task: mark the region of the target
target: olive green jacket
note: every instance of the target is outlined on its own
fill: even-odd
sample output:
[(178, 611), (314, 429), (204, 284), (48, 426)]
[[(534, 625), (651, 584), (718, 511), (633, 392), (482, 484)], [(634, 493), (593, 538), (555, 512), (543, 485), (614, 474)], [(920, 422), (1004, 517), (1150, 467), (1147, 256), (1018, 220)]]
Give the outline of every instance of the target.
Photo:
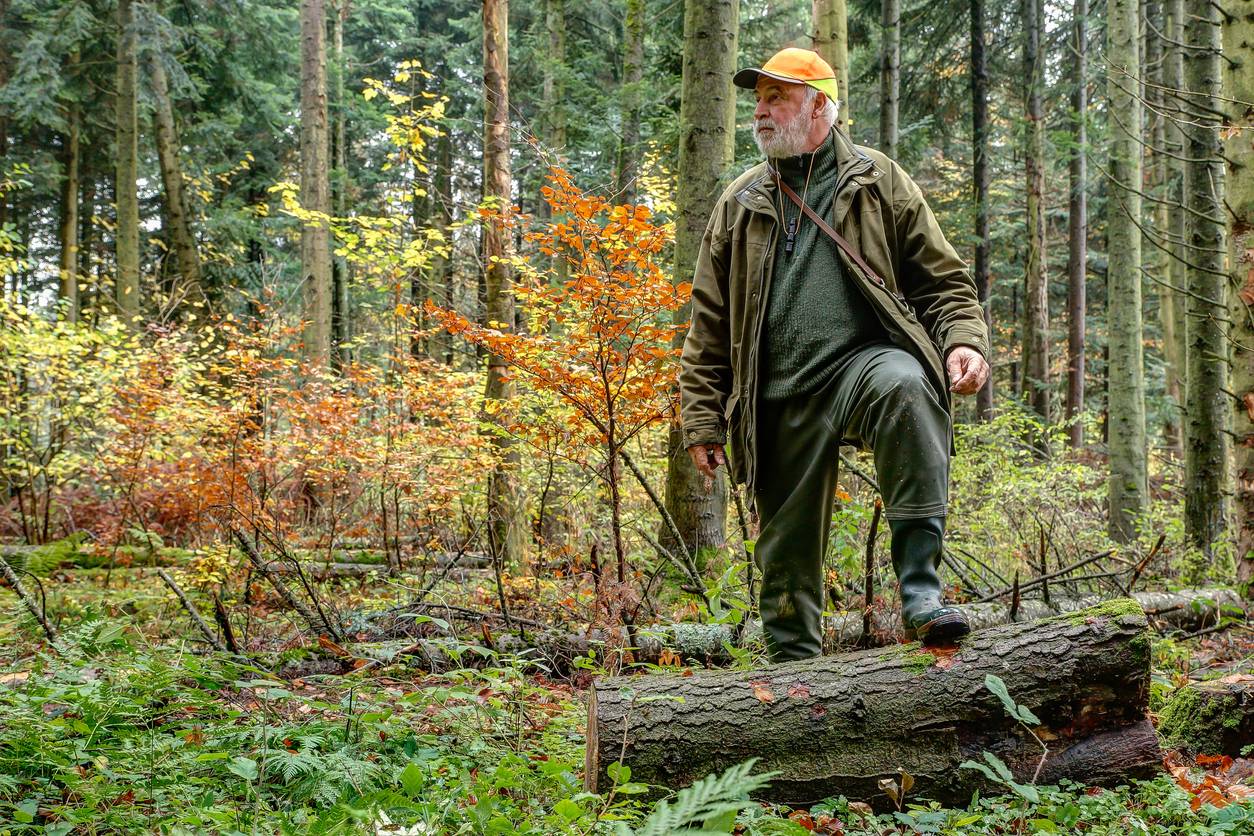
[[(875, 150), (855, 145), (843, 133), (836, 131), (838, 182), (829, 223), (855, 248), (879, 277), (868, 276), (841, 250), (840, 257), (848, 276), (867, 297), (893, 343), (916, 355), (945, 404), (950, 402), (942, 356), (957, 345), (971, 346), (988, 358), (988, 333), (974, 285), (965, 265), (943, 235), (917, 184), (893, 161)], [(730, 442), (732, 479), (754, 485), (758, 355), (777, 236), (779, 195), (763, 162), (738, 177), (718, 199), (702, 241), (693, 280), (691, 324), (683, 347), (680, 372), (681, 412), (685, 446)]]

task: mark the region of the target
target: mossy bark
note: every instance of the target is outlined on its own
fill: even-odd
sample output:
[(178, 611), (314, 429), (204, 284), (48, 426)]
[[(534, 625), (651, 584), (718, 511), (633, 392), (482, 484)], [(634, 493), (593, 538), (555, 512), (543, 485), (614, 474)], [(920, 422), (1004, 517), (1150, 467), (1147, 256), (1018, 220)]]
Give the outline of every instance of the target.
[(751, 757), (759, 758), (759, 769), (780, 771), (763, 796), (788, 803), (807, 803), (838, 794), (887, 806), (877, 782), (901, 767), (916, 777), (915, 794), (948, 803), (965, 803), (975, 789), (989, 789), (980, 773), (959, 766), (989, 750), (1003, 759), (1020, 780), (1030, 780), (1041, 758), (1041, 748), (983, 684), (987, 673), (1001, 676), (1016, 701), (1031, 708), (1043, 722), (1035, 730), (1051, 747), (1040, 779), (1052, 783), (1064, 778), (1101, 785), (1151, 774), (1157, 767), (1160, 752), (1146, 716), (1149, 682), (1149, 644), (1146, 619), (1136, 602), (1125, 599), (1078, 613), (975, 632), (953, 654), (935, 654), (914, 644), (796, 662), (755, 671), (703, 671), (688, 676), (658, 675), (601, 679), (590, 694), (586, 772), (587, 789), (601, 792), (611, 785), (606, 768), (621, 758), (631, 768), (633, 780), (679, 787)]
[(1158, 731), (1164, 746), (1185, 749), (1195, 754), (1241, 756), (1243, 748), (1254, 744), (1254, 677), (1239, 677), (1191, 684), (1178, 690), (1168, 701), (1159, 716)]

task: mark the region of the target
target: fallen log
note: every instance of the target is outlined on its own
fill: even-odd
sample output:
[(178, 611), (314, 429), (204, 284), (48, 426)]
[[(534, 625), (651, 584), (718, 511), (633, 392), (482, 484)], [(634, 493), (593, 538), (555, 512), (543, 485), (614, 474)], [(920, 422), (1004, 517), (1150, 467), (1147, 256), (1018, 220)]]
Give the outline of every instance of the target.
[(1108, 784), (1154, 773), (1160, 761), (1157, 739), (1147, 718), (1150, 648), (1146, 617), (1134, 600), (1121, 599), (1091, 609), (1038, 621), (992, 628), (973, 633), (956, 649), (930, 651), (915, 644), (830, 656), (753, 671), (713, 671), (600, 679), (590, 691), (585, 776), (587, 790), (609, 790), (608, 767), (620, 759), (630, 768), (633, 782), (679, 787), (755, 756), (761, 770), (780, 772), (763, 793), (766, 799), (797, 805), (840, 794), (886, 809), (892, 804), (878, 784), (901, 766), (915, 778), (914, 794), (950, 804), (967, 802), (974, 790), (997, 791), (980, 772), (959, 766), (988, 750), (1002, 759), (1020, 782), (1028, 782), (1041, 764), (1041, 747), (984, 685), (987, 673), (1002, 677), (1012, 697), (1041, 718), (1034, 732), (1049, 744), (1040, 780)]
[(1194, 755), (1227, 755), (1231, 757), (1242, 757), (1244, 748), (1254, 744), (1254, 675), (1234, 674), (1215, 680), (1192, 682), (1176, 691), (1159, 714), (1158, 730), (1166, 747), (1183, 749)]

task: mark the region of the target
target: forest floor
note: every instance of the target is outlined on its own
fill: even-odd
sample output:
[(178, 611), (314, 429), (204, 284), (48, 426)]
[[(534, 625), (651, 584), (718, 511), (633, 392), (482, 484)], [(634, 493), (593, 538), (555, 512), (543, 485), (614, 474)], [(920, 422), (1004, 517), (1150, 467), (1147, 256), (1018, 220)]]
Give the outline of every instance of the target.
[[(0, 634), (0, 833), (325, 833), (680, 833), (665, 821), (693, 798), (673, 798), (667, 809), (640, 800), (646, 789), (622, 775), (608, 794), (586, 793), (582, 780), (586, 685), (608, 663), (584, 657), (564, 671), (539, 669), (488, 647), (504, 631), (499, 619), (446, 621), (434, 609), (412, 620), (456, 665), (438, 674), (424, 669), (422, 658), (406, 652), (414, 638), (372, 642), (370, 614), (410, 601), (421, 586), (412, 579), (378, 576), (321, 582), (314, 589), (349, 625), (342, 643), (311, 634), (270, 591), (255, 585), (230, 607), (242, 656), (206, 652), (206, 643), (153, 568), (56, 569), (31, 590), (57, 619), (60, 638), (50, 645), (6, 589)], [(1036, 803), (1016, 795), (977, 797), (965, 808), (948, 808), (909, 796), (900, 810), (874, 816), (866, 806), (835, 797), (804, 811), (759, 804), (737, 804), (735, 832), (754, 834), (1024, 833), (1171, 834), (1254, 832), (1254, 759), (1172, 757), (1173, 772), (1109, 791), (1079, 786), (1041, 787)], [(1254, 672), (1254, 633), (1242, 625), (1189, 639), (1161, 638), (1155, 644), (1155, 693), (1160, 695), (1191, 680)], [(526, 578), (504, 585), (517, 618), (553, 623), (576, 604), (554, 581)], [(435, 586), (427, 599), (482, 612), (495, 610), (496, 590), (489, 575)], [(191, 597), (212, 620), (212, 601), (189, 586)]]

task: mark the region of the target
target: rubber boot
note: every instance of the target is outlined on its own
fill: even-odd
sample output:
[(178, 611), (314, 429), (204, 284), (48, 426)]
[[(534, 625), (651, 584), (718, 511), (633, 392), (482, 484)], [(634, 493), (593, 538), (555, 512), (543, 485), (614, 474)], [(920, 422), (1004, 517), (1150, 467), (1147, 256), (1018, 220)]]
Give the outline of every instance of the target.
[(915, 519), (890, 520), (892, 562), (900, 584), (901, 614), (907, 640), (918, 640), (925, 644), (942, 644), (951, 642), (968, 634), (970, 630), (966, 617), (959, 608), (942, 605), (941, 586), (938, 570), (941, 560), (945, 517), (936, 516)]

